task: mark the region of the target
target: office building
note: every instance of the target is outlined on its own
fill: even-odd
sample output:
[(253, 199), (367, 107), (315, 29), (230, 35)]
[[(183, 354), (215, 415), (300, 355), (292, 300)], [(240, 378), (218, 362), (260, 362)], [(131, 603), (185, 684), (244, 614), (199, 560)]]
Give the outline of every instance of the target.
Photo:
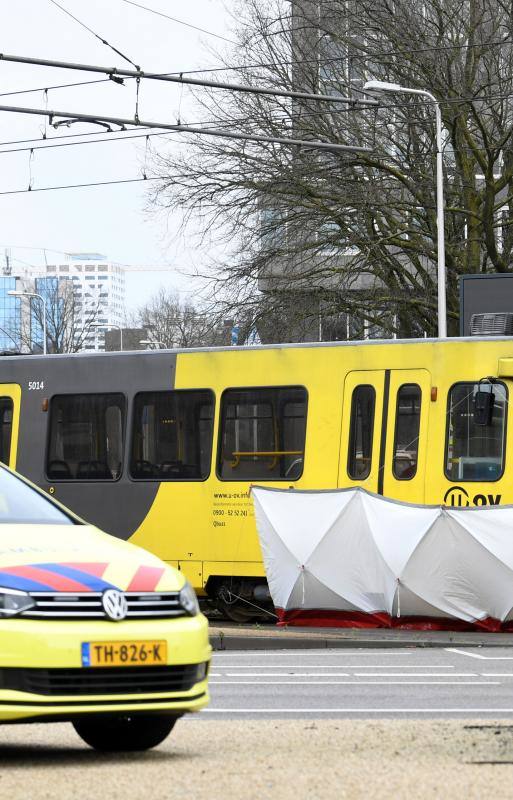
[(66, 260), (58, 264), (48, 264), (44, 269), (47, 278), (54, 277), (61, 283), (66, 280), (71, 282), (73, 294), (76, 336), (83, 338), (80, 349), (91, 350), (105, 350), (105, 333), (111, 326), (118, 327), (123, 325), (125, 314), (125, 278), (123, 268), (99, 253), (72, 253), (67, 256)]

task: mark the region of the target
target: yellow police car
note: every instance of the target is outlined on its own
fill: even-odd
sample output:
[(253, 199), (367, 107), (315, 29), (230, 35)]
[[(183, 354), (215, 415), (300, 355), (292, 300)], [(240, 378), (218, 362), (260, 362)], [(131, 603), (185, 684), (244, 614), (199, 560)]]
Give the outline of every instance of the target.
[(200, 612), (194, 591), (181, 574), (146, 551), (108, 535), (87, 524), (13, 472), (0, 465), (0, 723), (67, 720), (90, 746), (103, 751), (127, 751), (144, 750), (160, 744), (183, 713), (199, 710), (208, 703), (207, 675), (211, 653), (206, 620)]

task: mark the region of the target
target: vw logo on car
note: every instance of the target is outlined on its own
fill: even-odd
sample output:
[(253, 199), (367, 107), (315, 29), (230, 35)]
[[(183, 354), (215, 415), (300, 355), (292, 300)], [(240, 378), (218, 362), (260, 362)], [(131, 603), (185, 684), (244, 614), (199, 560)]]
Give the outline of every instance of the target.
[(121, 591), (114, 589), (107, 589), (102, 596), (102, 605), (107, 616), (114, 621), (122, 621), (127, 615), (128, 607), (125, 595)]

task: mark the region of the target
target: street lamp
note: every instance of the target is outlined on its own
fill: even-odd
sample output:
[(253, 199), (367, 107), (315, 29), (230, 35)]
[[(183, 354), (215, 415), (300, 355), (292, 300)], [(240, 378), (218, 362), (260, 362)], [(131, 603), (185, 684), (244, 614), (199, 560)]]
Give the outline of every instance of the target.
[(119, 325), (110, 323), (101, 324), (103, 323), (91, 323), (90, 327), (94, 328), (103, 329), (115, 329), (119, 330), (120, 334), (120, 350), (123, 351), (123, 334), (122, 327)]
[[(163, 342), (156, 340), (142, 339), (144, 340), (139, 340), (139, 344), (147, 346), (147, 349), (160, 349), (160, 346), (161, 347), (165, 348), (165, 344)], [(158, 345), (158, 348), (151, 348), (152, 345)]]
[(387, 92), (411, 94), (427, 97), (434, 105), (436, 122), (436, 185), (437, 207), (437, 260), (438, 264), (437, 271), (438, 295), (438, 337), (447, 338), (446, 303), (446, 280), (445, 257), (444, 217), (443, 175), (442, 152), (442, 126), (440, 104), (432, 94), (428, 91), (404, 87), (398, 84), (379, 81), (369, 81), (364, 84), (363, 90), (370, 93), (382, 93)]
[(42, 302), (43, 310), (43, 354), (46, 355), (47, 353), (47, 337), (46, 314), (46, 302), (43, 296), (37, 293), (28, 292), (22, 291), (10, 290), (7, 294), (14, 297), (19, 297), (38, 298)]

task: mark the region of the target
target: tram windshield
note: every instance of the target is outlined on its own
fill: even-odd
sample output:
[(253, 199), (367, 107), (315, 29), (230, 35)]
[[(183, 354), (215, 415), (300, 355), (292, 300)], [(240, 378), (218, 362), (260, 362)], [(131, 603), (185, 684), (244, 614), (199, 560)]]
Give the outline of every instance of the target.
[[(507, 396), (507, 390), (504, 384), (500, 383), (485, 386), (475, 383), (459, 383), (452, 387), (449, 394), (448, 413), (448, 427), (446, 447), (445, 474), (451, 481), (495, 481), (501, 477), (504, 467)], [(493, 394), (493, 412), (488, 425), (477, 424), (474, 418), (474, 403), (477, 392), (485, 390)]]

